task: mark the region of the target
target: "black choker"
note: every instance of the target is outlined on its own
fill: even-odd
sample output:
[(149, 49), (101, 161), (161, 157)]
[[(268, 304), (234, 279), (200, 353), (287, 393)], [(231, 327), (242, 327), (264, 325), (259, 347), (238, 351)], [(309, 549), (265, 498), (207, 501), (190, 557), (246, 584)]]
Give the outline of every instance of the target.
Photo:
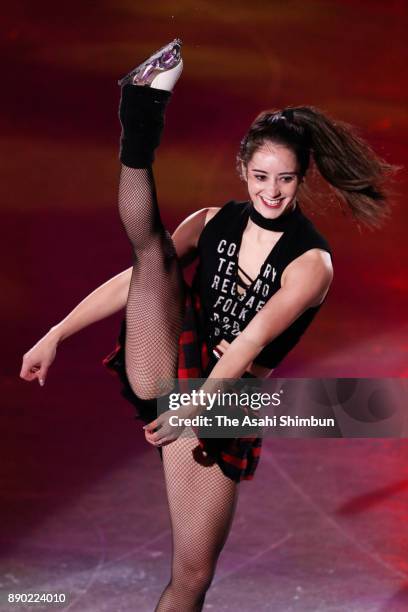
[(293, 224), (300, 216), (301, 212), (298, 204), (289, 212), (282, 215), (275, 219), (270, 219), (266, 218), (259, 213), (251, 203), (249, 203), (250, 209), (249, 217), (253, 223), (265, 229), (272, 231), (283, 232), (290, 228)]

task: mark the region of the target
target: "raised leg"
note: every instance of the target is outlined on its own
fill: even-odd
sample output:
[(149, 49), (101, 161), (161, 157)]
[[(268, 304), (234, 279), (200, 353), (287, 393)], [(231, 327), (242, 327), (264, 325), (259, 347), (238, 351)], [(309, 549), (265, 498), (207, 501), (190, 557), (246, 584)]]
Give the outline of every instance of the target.
[(152, 169), (136, 169), (122, 166), (121, 171), (119, 194), (119, 208), (121, 219), (134, 250), (134, 260), (126, 311), (126, 333), (125, 352), (126, 372), (133, 391), (142, 399), (148, 399), (168, 393), (169, 388), (162, 387), (163, 382), (177, 376), (178, 340), (182, 325), (184, 299), (182, 274), (173, 243), (169, 234), (162, 225), (157, 205)]
[(165, 110), (171, 96), (171, 90), (181, 72), (180, 41), (176, 40), (165, 47), (122, 80), (121, 99), (119, 112), (122, 128), (120, 158), (122, 162), (119, 189), (119, 211), (122, 222), (133, 249), (133, 268), (126, 310), (126, 326), (125, 359), (127, 376), (134, 393), (142, 399), (149, 399), (163, 395), (170, 390), (169, 379), (175, 378), (177, 373), (178, 341), (184, 314), (183, 278), (176, 252), (169, 233), (165, 230), (160, 217), (152, 168), (155, 150), (159, 144), (164, 124)]

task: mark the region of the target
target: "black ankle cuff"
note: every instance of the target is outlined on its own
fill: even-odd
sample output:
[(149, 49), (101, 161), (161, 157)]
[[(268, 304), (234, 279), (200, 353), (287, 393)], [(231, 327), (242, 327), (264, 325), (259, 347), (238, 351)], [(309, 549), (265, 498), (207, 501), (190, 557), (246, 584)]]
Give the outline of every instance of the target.
[(123, 87), (122, 90), (125, 89), (130, 90), (130, 95), (137, 96), (141, 97), (145, 99), (157, 101), (166, 101), (170, 99), (172, 95), (172, 92), (147, 86), (133, 85), (128, 84)]
[(145, 142), (143, 146), (134, 146), (132, 142), (125, 139), (121, 139), (120, 146), (119, 158), (122, 164), (130, 168), (141, 169), (146, 169), (151, 167), (155, 159), (155, 142), (151, 145)]
[(121, 100), (128, 100), (135, 103), (145, 101), (147, 104), (150, 102), (166, 103), (171, 97), (173, 92), (169, 91), (145, 86), (126, 84), (121, 89)]
[(153, 88), (127, 84), (122, 88), (119, 112), (119, 116), (122, 127), (120, 154), (120, 161), (128, 167), (139, 168), (147, 168), (153, 163), (155, 150), (159, 145), (164, 124), (165, 110), (173, 92)]

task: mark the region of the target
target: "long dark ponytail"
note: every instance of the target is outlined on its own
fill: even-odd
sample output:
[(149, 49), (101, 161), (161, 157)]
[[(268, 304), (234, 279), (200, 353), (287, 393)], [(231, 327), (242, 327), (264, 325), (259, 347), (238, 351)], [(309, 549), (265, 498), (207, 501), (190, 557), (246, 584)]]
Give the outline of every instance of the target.
[(267, 140), (288, 146), (295, 152), (300, 168), (300, 175), (305, 175), (312, 157), (320, 174), (343, 202), (346, 202), (353, 216), (358, 220), (370, 226), (379, 226), (388, 215), (390, 208), (387, 196), (386, 179), (399, 168), (380, 159), (367, 143), (355, 134), (351, 126), (343, 122), (333, 120), (314, 107), (303, 106), (301, 107), (289, 107), (281, 111), (264, 111), (255, 119), (241, 143), (237, 159), (238, 169), (242, 177), (242, 164), (246, 167), (256, 150)]

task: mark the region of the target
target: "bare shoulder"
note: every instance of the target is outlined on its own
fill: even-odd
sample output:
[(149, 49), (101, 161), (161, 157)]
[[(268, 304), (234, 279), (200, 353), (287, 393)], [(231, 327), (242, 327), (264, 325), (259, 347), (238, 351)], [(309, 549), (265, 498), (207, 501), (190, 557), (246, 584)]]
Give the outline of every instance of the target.
[(220, 207), (207, 207), (198, 210), (191, 214), (182, 221), (179, 225), (176, 231), (187, 226), (189, 227), (202, 226), (207, 225), (208, 221), (212, 219), (221, 209)]
[(330, 254), (325, 250), (317, 248), (312, 248), (307, 251), (292, 261), (285, 269), (283, 273), (282, 278), (289, 273), (293, 271), (300, 271), (310, 270), (310, 272), (317, 272), (331, 280), (333, 273), (333, 268)]
[(188, 231), (192, 230), (194, 233), (198, 229), (200, 234), (203, 227), (222, 209), (219, 207), (207, 207), (198, 210), (191, 214), (182, 221), (179, 225), (175, 231), (175, 233), (181, 230)]
[(313, 300), (310, 306), (317, 306), (322, 302), (330, 287), (333, 277), (333, 268), (330, 254), (322, 249), (314, 248), (307, 251), (292, 261), (285, 269), (281, 278), (281, 287), (291, 287), (297, 290), (305, 290), (313, 293)]
[(312, 248), (307, 251), (297, 259), (301, 262), (309, 263), (317, 266), (328, 271), (333, 271), (332, 260), (329, 252), (325, 250), (317, 248)]
[(196, 211), (188, 216), (178, 225), (172, 236), (179, 257), (182, 257), (186, 253), (197, 247), (197, 244), (201, 233), (206, 224), (220, 209), (216, 207), (207, 207)]

